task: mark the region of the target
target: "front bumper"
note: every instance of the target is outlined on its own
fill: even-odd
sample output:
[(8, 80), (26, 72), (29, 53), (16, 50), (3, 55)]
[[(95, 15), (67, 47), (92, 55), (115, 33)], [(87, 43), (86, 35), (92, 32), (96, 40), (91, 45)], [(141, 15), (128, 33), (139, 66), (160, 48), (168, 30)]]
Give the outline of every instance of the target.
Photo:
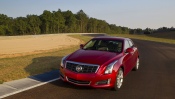
[(96, 88), (103, 88), (108, 87), (110, 88), (111, 86), (111, 89), (114, 85), (116, 77), (116, 73), (113, 72), (112, 74), (99, 74), (98, 72), (96, 73), (76, 73), (71, 71), (64, 68), (60, 68), (60, 77), (63, 81), (71, 83), (75, 85), (82, 86), (90, 86)]

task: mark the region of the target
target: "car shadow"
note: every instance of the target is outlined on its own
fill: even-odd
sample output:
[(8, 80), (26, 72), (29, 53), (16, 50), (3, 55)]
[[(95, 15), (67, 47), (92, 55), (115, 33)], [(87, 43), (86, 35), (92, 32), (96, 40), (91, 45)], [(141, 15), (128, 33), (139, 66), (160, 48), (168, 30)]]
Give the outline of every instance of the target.
[(52, 79), (58, 78), (59, 76), (58, 70), (60, 65), (59, 66), (62, 57), (54, 56), (43, 56), (45, 57), (40, 57), (34, 58), (32, 59), (32, 63), (28, 65), (25, 69), (26, 72), (30, 75), (32, 75), (29, 78), (39, 81), (45, 82)]

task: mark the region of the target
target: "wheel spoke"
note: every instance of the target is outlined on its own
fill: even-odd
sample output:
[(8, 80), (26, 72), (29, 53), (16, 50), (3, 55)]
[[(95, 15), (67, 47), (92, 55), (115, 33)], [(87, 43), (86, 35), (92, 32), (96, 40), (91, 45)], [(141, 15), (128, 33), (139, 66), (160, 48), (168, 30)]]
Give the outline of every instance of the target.
[(139, 59), (137, 59), (137, 70), (139, 67)]
[(121, 69), (118, 73), (117, 80), (117, 88), (120, 88), (122, 86), (123, 80), (123, 71)]

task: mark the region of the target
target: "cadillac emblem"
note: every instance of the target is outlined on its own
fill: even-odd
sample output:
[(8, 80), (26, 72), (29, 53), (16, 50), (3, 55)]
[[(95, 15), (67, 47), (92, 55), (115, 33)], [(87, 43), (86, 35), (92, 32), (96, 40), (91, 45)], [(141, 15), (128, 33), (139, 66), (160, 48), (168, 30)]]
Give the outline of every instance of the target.
[(78, 65), (76, 67), (76, 71), (78, 72), (82, 71), (82, 66)]

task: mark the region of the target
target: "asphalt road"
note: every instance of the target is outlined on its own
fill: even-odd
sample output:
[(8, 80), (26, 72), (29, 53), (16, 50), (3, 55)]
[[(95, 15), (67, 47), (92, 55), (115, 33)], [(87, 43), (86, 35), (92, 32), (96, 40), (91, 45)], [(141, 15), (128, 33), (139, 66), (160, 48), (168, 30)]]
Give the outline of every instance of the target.
[(7, 97), (6, 99), (34, 99), (38, 98), (47, 99), (45, 98), (52, 99), (175, 99), (175, 45), (167, 44), (163, 43), (159, 43), (147, 41), (138, 40), (134, 40), (135, 44), (138, 46), (140, 54), (140, 67), (138, 71), (133, 71), (128, 74), (124, 79), (124, 82), (122, 87), (119, 91), (115, 92), (108, 89), (95, 89), (87, 87), (79, 87), (68, 83), (64, 83), (60, 80), (29, 90), (12, 96)]

